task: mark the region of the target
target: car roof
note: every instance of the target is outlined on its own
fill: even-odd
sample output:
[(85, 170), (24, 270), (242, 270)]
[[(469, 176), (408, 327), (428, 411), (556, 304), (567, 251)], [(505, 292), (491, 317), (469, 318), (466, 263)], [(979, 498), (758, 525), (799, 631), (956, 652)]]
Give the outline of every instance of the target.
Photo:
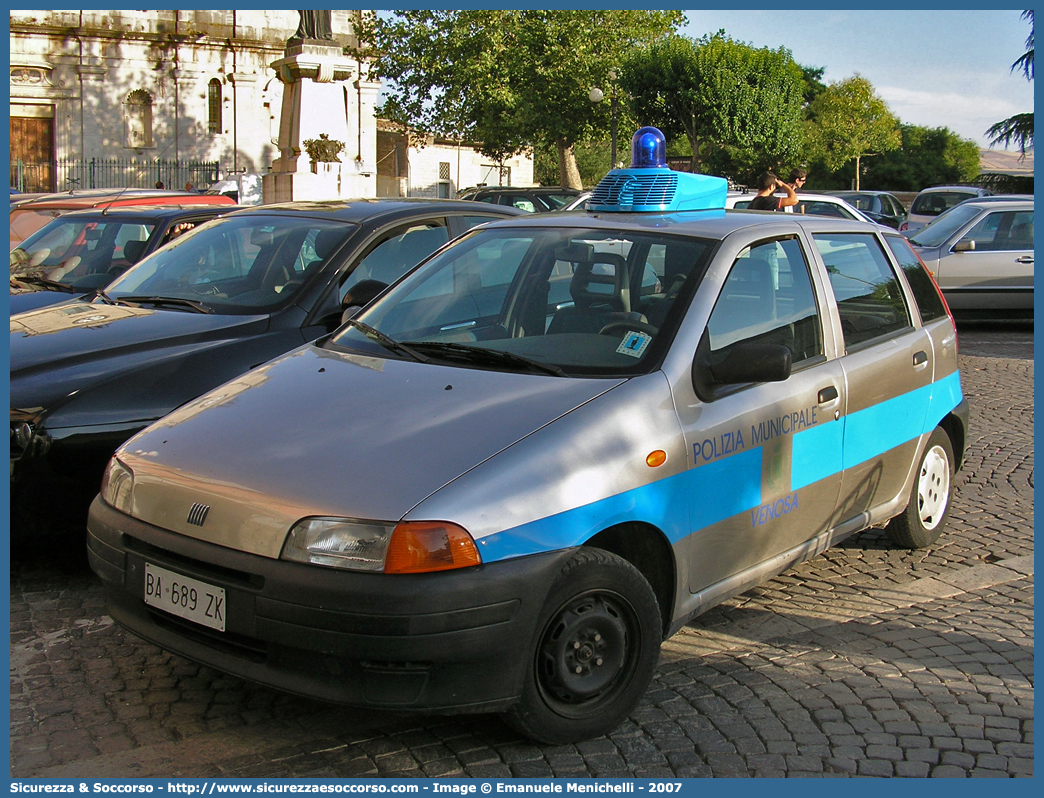
[(175, 205), (140, 205), (103, 208), (78, 209), (62, 215), (61, 219), (75, 219), (80, 218), (134, 220), (178, 218), (184, 216), (198, 215), (201, 213), (222, 214), (237, 210), (244, 206), (219, 204), (214, 205), (204, 204), (191, 204)]
[(166, 193), (158, 192), (149, 194), (135, 194), (88, 196), (48, 196), (23, 203), (18, 203), (17, 208), (34, 210), (65, 209), (69, 210), (132, 205), (162, 204), (209, 205), (234, 204), (229, 198), (218, 195), (202, 195), (193, 193), (179, 192)]
[(771, 211), (716, 210), (655, 213), (616, 213), (578, 210), (551, 214), (524, 214), (518, 217), (492, 223), (489, 228), (512, 227), (582, 227), (593, 229), (642, 231), (647, 230), (719, 239), (739, 230), (758, 227), (794, 228), (799, 227), (810, 233), (832, 231), (856, 232), (860, 231), (885, 232), (877, 225), (861, 221), (814, 215), (786, 214)]
[(892, 192), (877, 190), (838, 190), (824, 193), (827, 196), (833, 196), (843, 198), (847, 196), (872, 195), (884, 195), (893, 196)]
[(492, 214), (505, 216), (528, 215), (523, 211), (507, 206), (481, 206), (471, 201), (414, 197), (410, 198), (366, 198), (320, 201), (301, 201), (255, 206), (239, 210), (230, 215), (239, 216), (253, 214), (310, 217), (324, 217), (334, 220), (350, 222), (362, 222), (378, 217), (410, 216), (431, 212), (442, 212), (460, 215)]
[(959, 206), (963, 207), (967, 206), (980, 207), (992, 207), (1009, 205), (1033, 207), (1033, 197), (1000, 197), (994, 196), (992, 197), (973, 198), (961, 202), (953, 206), (955, 208)]
[(487, 193), (508, 193), (531, 192), (549, 194), (563, 194), (576, 195), (582, 192), (584, 189), (575, 189), (558, 186), (481, 186), (463, 190), (470, 193), (484, 192)]
[(936, 186), (923, 189), (920, 193), (947, 192), (959, 191), (976, 193), (988, 190), (976, 186), (958, 185)]

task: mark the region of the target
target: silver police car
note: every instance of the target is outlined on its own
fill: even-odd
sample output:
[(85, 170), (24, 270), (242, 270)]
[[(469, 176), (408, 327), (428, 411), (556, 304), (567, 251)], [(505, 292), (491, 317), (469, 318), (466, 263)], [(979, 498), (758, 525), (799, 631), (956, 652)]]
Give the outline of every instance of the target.
[(561, 744), (607, 733), (628, 716), (651, 683), (661, 642), (706, 609), (871, 526), (884, 526), (901, 547), (929, 546), (943, 531), (967, 435), (954, 326), (938, 290), (905, 239), (872, 224), (823, 217), (722, 210), (726, 181), (667, 170), (660, 132), (645, 127), (634, 136), (632, 168), (612, 171), (595, 190), (586, 212), (516, 218), (477, 229), (440, 251), (328, 337), (259, 367), (174, 412), (129, 440), (111, 460), (88, 522), (90, 563), (105, 582), (109, 614), (121, 625), (162, 647), (244, 678), (329, 701), (399, 710), (502, 712), (515, 728), (537, 740)]

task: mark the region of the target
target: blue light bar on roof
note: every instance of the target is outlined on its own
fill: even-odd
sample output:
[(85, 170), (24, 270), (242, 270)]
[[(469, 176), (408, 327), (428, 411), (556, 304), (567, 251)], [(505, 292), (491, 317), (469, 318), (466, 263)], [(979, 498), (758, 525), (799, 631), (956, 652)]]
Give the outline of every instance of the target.
[(678, 172), (668, 168), (666, 160), (666, 140), (661, 131), (654, 127), (643, 127), (636, 132), (632, 139), (632, 161), (630, 169), (615, 169), (609, 172), (595, 188), (588, 203), (588, 210), (596, 212), (654, 212), (719, 209), (724, 207), (728, 184), (724, 178)]

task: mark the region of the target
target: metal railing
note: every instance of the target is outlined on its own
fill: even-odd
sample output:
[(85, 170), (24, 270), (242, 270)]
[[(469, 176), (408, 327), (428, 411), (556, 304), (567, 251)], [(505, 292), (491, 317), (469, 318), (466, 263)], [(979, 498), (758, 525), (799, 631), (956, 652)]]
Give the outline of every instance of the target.
[(80, 188), (152, 188), (161, 182), (165, 188), (180, 190), (189, 182), (197, 189), (205, 189), (218, 179), (221, 165), (217, 162), (174, 161), (130, 161), (118, 159), (91, 158), (82, 160), (62, 159), (46, 162), (28, 162), (18, 159), (11, 161), (11, 187), (26, 193), (62, 191)]

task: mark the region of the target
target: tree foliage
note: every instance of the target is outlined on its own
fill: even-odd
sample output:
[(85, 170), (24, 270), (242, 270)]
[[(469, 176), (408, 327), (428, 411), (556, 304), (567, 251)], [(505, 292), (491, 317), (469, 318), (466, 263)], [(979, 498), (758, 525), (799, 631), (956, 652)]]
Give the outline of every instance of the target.
[[(931, 185), (968, 183), (974, 181), (980, 172), (979, 147), (974, 141), (962, 138), (945, 127), (931, 128), (909, 125), (900, 125), (901, 143), (899, 148), (866, 159), (861, 180), (861, 187), (869, 190), (918, 191)], [(813, 164), (812, 171), (816, 178), (817, 188), (848, 189), (854, 184), (855, 173), (854, 160), (830, 174), (825, 163)]]
[(359, 53), (372, 59), (372, 74), (386, 80), (387, 99), (378, 113), (419, 131), (475, 142), (484, 154), (499, 161), (536, 146), (553, 146), (559, 154), (560, 184), (580, 187), (573, 149), (576, 143), (608, 128), (609, 103), (591, 104), (588, 95), (592, 87), (606, 85), (609, 70), (621, 62), (625, 52), (664, 35), (685, 20), (679, 11), (599, 10), (413, 10), (366, 16), (360, 30), (360, 40), (366, 43)]
[(815, 98), (810, 107), (811, 121), (807, 127), (812, 153), (823, 161), (831, 171), (836, 171), (851, 161), (855, 161), (856, 189), (860, 187), (860, 162), (863, 157), (896, 149), (901, 143), (899, 123), (876, 93), (871, 83), (858, 74), (849, 79), (831, 84)]
[[(1030, 112), (1014, 115), (991, 126), (985, 133), (991, 137), (990, 145), (1015, 143), (1023, 153), (1034, 144), (1034, 113)], [(1012, 64), (1011, 71), (1021, 70), (1029, 82), (1034, 80), (1034, 10), (1023, 11), (1022, 17), (1029, 20), (1031, 30), (1026, 42), (1027, 50)]]
[(802, 99), (806, 86), (801, 70), (786, 49), (755, 48), (719, 33), (697, 40), (671, 35), (637, 50), (623, 65), (621, 84), (628, 93), (633, 114), (645, 124), (657, 125), (669, 137), (686, 136), (691, 147), (693, 171), (711, 170), (732, 176), (793, 160), (800, 152), (802, 140)]

